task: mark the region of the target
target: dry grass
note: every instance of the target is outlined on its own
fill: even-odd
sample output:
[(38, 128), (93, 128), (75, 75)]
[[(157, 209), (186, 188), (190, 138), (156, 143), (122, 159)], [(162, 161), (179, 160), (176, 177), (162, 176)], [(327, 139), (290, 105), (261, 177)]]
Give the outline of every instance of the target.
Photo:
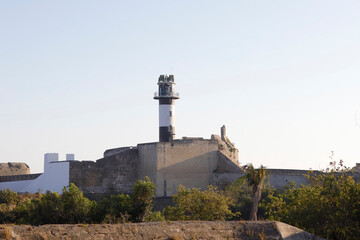
[(262, 232), (258, 233), (258, 236), (260, 240), (266, 240), (266, 235), (263, 230)]
[(183, 240), (185, 239), (179, 236), (171, 236), (173, 237), (169, 237), (168, 240)]
[(11, 229), (5, 226), (3, 227), (1, 227), (0, 230), (0, 239), (4, 239), (8, 240), (12, 239), (12, 233)]
[(251, 229), (247, 229), (245, 232), (246, 235), (250, 237), (254, 237), (255, 233), (255, 231)]

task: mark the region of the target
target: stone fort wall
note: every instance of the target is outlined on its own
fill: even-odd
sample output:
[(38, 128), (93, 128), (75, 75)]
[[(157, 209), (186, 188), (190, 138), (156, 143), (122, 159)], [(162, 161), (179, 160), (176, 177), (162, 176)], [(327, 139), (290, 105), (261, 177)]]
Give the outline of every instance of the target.
[[(159, 197), (163, 197), (170, 196), (176, 193), (179, 185), (182, 185), (186, 187), (204, 188), (211, 183), (212, 175), (213, 171), (217, 168), (219, 159), (218, 156), (218, 145), (216, 141), (195, 139), (188, 139), (184, 140), (174, 141), (173, 143), (165, 142), (161, 142), (149, 145), (138, 145), (139, 152), (141, 157), (141, 162), (139, 172), (140, 177), (148, 176), (157, 184), (156, 194)], [(147, 167), (150, 163), (152, 167)]]
[[(310, 172), (307, 170), (302, 170), (280, 169), (268, 169), (269, 175), (267, 182), (272, 188), (281, 188), (291, 182), (295, 183), (296, 187), (300, 187), (300, 185), (307, 185), (309, 182), (306, 176)], [(231, 172), (215, 172), (213, 176), (213, 184), (218, 186), (223, 187), (235, 181), (239, 178), (244, 175), (244, 172), (239, 172), (233, 171)], [(320, 173), (319, 171), (313, 171), (314, 175)]]
[(94, 162), (90, 161), (70, 161), (70, 182), (75, 184), (82, 191), (88, 196), (92, 194), (125, 193), (131, 193), (134, 183), (139, 179), (144, 179), (147, 175), (156, 185), (156, 197), (163, 197), (171, 196), (177, 191), (179, 184), (189, 188), (194, 187), (204, 189), (209, 185), (213, 183), (213, 176), (214, 172), (230, 172), (235, 170), (241, 172), (237, 157), (237, 149), (227, 150), (218, 139), (185, 138), (180, 140), (176, 140), (172, 142), (161, 142), (138, 144), (137, 147), (112, 149), (105, 151), (104, 155), (105, 157)]
[(130, 193), (134, 184), (138, 179), (137, 171), (138, 167), (138, 153), (137, 149), (128, 149), (113, 155), (100, 159), (95, 162), (91, 161), (70, 161), (70, 183), (74, 183), (82, 191), (86, 194), (120, 193)]
[[(197, 188), (204, 189), (211, 184), (222, 188), (243, 176), (244, 172), (238, 162), (238, 150), (214, 134), (211, 139), (193, 138), (185, 138), (171, 142), (159, 142), (140, 144), (135, 147), (126, 147), (106, 150), (103, 158), (96, 161), (70, 161), (50, 163), (51, 167), (68, 164), (68, 168), (64, 168), (61, 173), (57, 172), (46, 174), (18, 174), (23, 172), (28, 173), (30, 168), (25, 164), (1, 164), (7, 168), (3, 177), (0, 170), (0, 182), (4, 188), (14, 186), (18, 183), (25, 183), (35, 189), (49, 190), (50, 183), (60, 189), (72, 182), (88, 197), (98, 195), (124, 193), (131, 193), (134, 183), (139, 179), (144, 179), (147, 175), (157, 186), (156, 193), (157, 197), (170, 197), (176, 192), (180, 184), (188, 188)], [(279, 188), (283, 187), (293, 180), (297, 187), (308, 184), (307, 170), (269, 169), (269, 182), (272, 187)], [(360, 170), (359, 166), (349, 173), (354, 177), (355, 181), (360, 182)], [(57, 173), (65, 181), (60, 181), (54, 177)], [(46, 176), (48, 180), (40, 180)], [(314, 174), (321, 174), (316, 170)], [(14, 175), (5, 175), (10, 173)]]
[[(90, 194), (131, 193), (134, 183), (139, 179), (144, 179), (147, 175), (156, 185), (156, 197), (169, 197), (176, 193), (179, 185), (189, 188), (197, 188), (204, 189), (211, 184), (222, 188), (244, 175), (244, 172), (238, 163), (237, 155), (237, 151), (231, 150), (217, 137), (212, 137), (211, 139), (193, 138), (185, 138), (171, 142), (159, 142), (140, 144), (135, 147), (130, 147), (107, 150), (104, 154), (105, 157), (94, 162), (90, 161), (70, 161), (70, 181), (76, 185), (88, 196)], [(280, 188), (293, 181), (298, 188), (301, 184), (308, 184), (307, 174), (309, 170), (269, 169), (269, 184), (274, 188)], [(352, 174), (358, 182), (360, 173), (355, 172)], [(314, 171), (315, 174), (320, 174), (320, 171)]]

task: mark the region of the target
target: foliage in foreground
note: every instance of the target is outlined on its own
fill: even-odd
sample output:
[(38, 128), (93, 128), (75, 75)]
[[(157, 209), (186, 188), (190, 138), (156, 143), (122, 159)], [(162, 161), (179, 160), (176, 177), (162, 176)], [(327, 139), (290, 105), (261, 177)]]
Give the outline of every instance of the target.
[(210, 185), (207, 190), (201, 191), (197, 188), (187, 189), (180, 185), (177, 192), (173, 197), (173, 202), (177, 205), (174, 207), (167, 207), (164, 211), (164, 215), (167, 220), (204, 220), (208, 221), (219, 220), (224, 220), (234, 215), (231, 211), (229, 207), (233, 205), (233, 201), (228, 197), (220, 193), (217, 188)]
[(145, 177), (145, 180), (139, 180), (134, 184), (133, 189), (133, 193), (131, 196), (126, 194), (111, 195), (110, 198), (105, 198), (98, 203), (98, 206), (96, 211), (97, 213), (94, 218), (96, 222), (113, 223), (121, 223), (129, 221), (136, 222), (140, 222), (145, 221), (149, 219), (154, 215), (151, 211), (153, 206), (153, 201), (155, 197), (155, 191), (156, 185), (151, 181), (149, 177)]
[[(232, 199), (234, 205), (231, 205), (230, 208), (233, 213), (237, 212), (242, 214), (237, 214), (227, 220), (249, 220), (251, 211), (253, 204), (253, 196), (252, 187), (248, 186), (248, 184), (242, 183), (242, 181), (238, 179), (238, 180), (227, 186), (224, 191), (224, 194)], [(267, 186), (262, 189), (261, 199), (268, 202), (268, 197), (269, 193), (273, 191), (272, 189)], [(264, 208), (259, 204), (257, 215), (258, 219), (265, 220), (265, 215), (264, 217), (265, 212)]]
[(270, 220), (276, 220), (285, 222), (327, 239), (358, 239), (360, 235), (360, 185), (354, 181), (353, 177), (348, 174), (349, 169), (343, 166), (342, 160), (338, 166), (334, 162), (331, 163), (332, 169), (327, 169), (324, 174), (316, 175), (310, 174), (308, 177), (312, 184), (295, 188), (294, 183), (287, 185), (283, 192), (273, 191), (269, 196), (269, 201), (262, 203)]
[(16, 216), (15, 223), (36, 225), (61, 223), (68, 223), (72, 224), (90, 222), (91, 220), (91, 212), (96, 208), (96, 203), (84, 197), (82, 192), (73, 184), (70, 184), (69, 188), (64, 187), (63, 192), (61, 195), (56, 192), (51, 192), (49, 191), (41, 195), (39, 199), (27, 199), (24, 204), (19, 204), (15, 209), (15, 214)]
[(148, 177), (144, 181), (138, 180), (134, 186), (134, 193), (132, 196), (121, 194), (103, 199), (98, 203), (83, 196), (83, 194), (73, 183), (67, 188), (65, 187), (62, 194), (48, 191), (44, 194), (40, 194), (33, 198), (26, 198), (21, 202), (18, 194), (8, 189), (0, 191), (0, 223), (12, 223), (38, 225), (47, 224), (58, 224), (97, 223), (105, 222), (110, 223), (126, 222), (129, 220), (136, 222), (146, 220), (147, 215), (157, 220), (159, 217), (155, 214), (151, 215), (152, 203), (155, 196), (155, 184), (151, 182)]
[(139, 180), (135, 183), (135, 184), (133, 188), (132, 203), (132, 209), (131, 211), (132, 221), (136, 222), (140, 222), (145, 220), (147, 216), (149, 216), (151, 212), (153, 205), (153, 201), (155, 197), (156, 192), (155, 194), (156, 185), (152, 182), (151, 181), (149, 177), (145, 177), (145, 181)]
[[(63, 190), (63, 194), (48, 192), (44, 194), (20, 195), (9, 190), (0, 190), (0, 223), (15, 223), (36, 225), (54, 223), (115, 223), (131, 221), (135, 222), (144, 221), (185, 220), (239, 220), (240, 216), (247, 219), (250, 214), (253, 188), (237, 181), (229, 186), (222, 192), (210, 185), (207, 190), (189, 189), (180, 186), (178, 191), (173, 197), (174, 207), (168, 207), (162, 212), (151, 212), (155, 192), (155, 184), (147, 178), (143, 181), (137, 181), (133, 188), (134, 192), (131, 196), (124, 194), (114, 195), (97, 202), (91, 201), (84, 197), (79, 189), (73, 184)], [(276, 189), (264, 188), (261, 204), (259, 206), (259, 217), (263, 217), (264, 212), (269, 220), (276, 220), (285, 222), (327, 239), (357, 239), (360, 234), (360, 184), (356, 183), (345, 166), (344, 168), (341, 161), (339, 166), (332, 162), (332, 168), (327, 170), (322, 174), (314, 175), (310, 173), (308, 177), (311, 184), (297, 188), (292, 182), (283, 189)]]

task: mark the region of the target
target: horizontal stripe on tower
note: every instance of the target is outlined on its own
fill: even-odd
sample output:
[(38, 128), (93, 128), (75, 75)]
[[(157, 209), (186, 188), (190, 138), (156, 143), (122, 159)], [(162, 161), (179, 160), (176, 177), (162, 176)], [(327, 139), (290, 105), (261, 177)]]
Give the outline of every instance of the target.
[(159, 98), (159, 103), (160, 105), (165, 104), (174, 104), (174, 100), (170, 98)]
[(159, 125), (160, 127), (165, 126), (174, 126), (175, 119), (174, 115), (175, 111), (175, 106), (173, 105), (159, 105)]

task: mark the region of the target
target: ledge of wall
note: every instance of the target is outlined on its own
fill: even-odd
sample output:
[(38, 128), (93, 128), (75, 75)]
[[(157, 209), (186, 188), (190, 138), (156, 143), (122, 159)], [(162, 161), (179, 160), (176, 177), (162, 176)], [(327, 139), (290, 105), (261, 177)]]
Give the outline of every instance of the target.
[(283, 240), (320, 240), (320, 238), (302, 230), (286, 224), (278, 222), (246, 222), (242, 221), (232, 222), (217, 221), (212, 222), (201, 221), (197, 222), (163, 222), (141, 223), (113, 224), (90, 225), (86, 224), (68, 225), (48, 225), (38, 226), (16, 225), (0, 225), (0, 239), (25, 239), (29, 240), (48, 239), (74, 239), (83, 240), (94, 239), (98, 240), (107, 239), (126, 239), (130, 240), (149, 239), (167, 240), (172, 239), (184, 240), (185, 239), (211, 239), (215, 240), (226, 239), (237, 239), (248, 240), (252, 239)]

